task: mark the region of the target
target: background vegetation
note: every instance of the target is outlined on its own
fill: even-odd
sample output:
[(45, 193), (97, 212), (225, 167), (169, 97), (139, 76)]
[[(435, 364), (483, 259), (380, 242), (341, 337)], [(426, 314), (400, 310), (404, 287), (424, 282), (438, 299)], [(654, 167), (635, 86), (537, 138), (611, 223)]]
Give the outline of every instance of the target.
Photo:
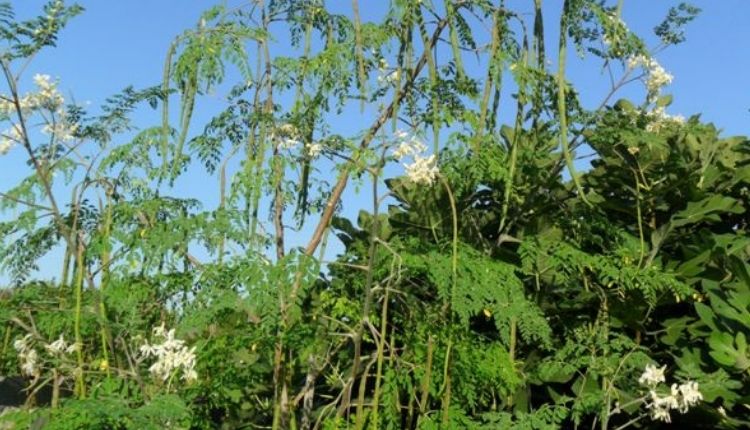
[[(685, 40), (683, 28), (699, 11), (690, 5), (676, 4), (655, 31), (660, 45), (651, 48), (620, 19), (624, 1), (564, 0), (557, 16), (544, 16), (541, 0), (534, 0), (532, 17), (507, 8), (503, 0), (392, 1), (382, 21), (362, 20), (357, 0), (347, 16), (329, 13), (322, 0), (255, 0), (234, 9), (213, 7), (169, 46), (162, 77), (150, 88), (127, 88), (93, 112), (62, 97), (55, 79), (39, 73), (29, 80), (35, 54), (56, 44), (58, 33), (82, 8), (54, 0), (33, 20), (16, 20), (9, 4), (0, 5), (3, 83), (0, 117), (5, 124), (0, 152), (22, 151), (29, 175), (17, 184), (3, 184), (0, 263), (13, 284), (0, 292), (0, 372), (4, 384), (17, 383), (21, 404), (0, 414), (0, 428), (118, 429), (207, 428), (420, 428), (658, 428), (671, 422), (684, 428), (741, 428), (748, 425), (750, 361), (750, 284), (748, 224), (750, 140), (721, 136), (714, 125), (665, 113), (672, 99), (662, 91), (672, 78), (655, 60), (657, 52)], [(578, 91), (565, 80), (568, 55), (596, 58), (612, 85), (596, 110), (582, 108)], [(223, 111), (206, 124), (192, 124), (204, 96), (221, 85), (231, 88)], [(200, 175), (216, 186), (219, 204), (208, 209), (178, 183), (186, 175)], [(41, 282), (32, 277), (45, 255), (60, 249), (59, 282)], [(370, 118), (357, 135), (339, 135), (334, 124), (349, 109)], [(348, 185), (370, 202), (355, 220), (341, 216)], [(644, 101), (615, 101), (620, 87), (641, 83)], [(152, 124), (131, 124), (130, 114), (144, 105), (155, 109)], [(334, 259), (325, 250), (333, 233), (344, 245)], [(549, 46), (545, 23), (560, 28), (556, 46)], [(290, 37), (291, 45), (276, 54), (273, 41)], [(575, 155), (583, 151), (592, 164), (583, 170)]]

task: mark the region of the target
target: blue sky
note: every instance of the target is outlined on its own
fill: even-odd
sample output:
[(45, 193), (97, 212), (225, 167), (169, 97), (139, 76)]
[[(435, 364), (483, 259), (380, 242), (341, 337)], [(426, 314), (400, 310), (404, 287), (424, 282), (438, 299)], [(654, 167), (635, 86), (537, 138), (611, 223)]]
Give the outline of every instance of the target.
[[(30, 71), (47, 73), (60, 78), (62, 88), (75, 95), (78, 100), (90, 100), (95, 104), (129, 84), (139, 87), (156, 83), (160, 78), (165, 54), (170, 41), (186, 28), (195, 25), (201, 12), (217, 2), (213, 0), (139, 0), (117, 1), (81, 0), (86, 12), (73, 20), (61, 36), (58, 48), (46, 51), (35, 60)], [(745, 0), (698, 0), (691, 2), (704, 10), (699, 18), (688, 26), (688, 42), (661, 53), (658, 60), (676, 77), (669, 89), (676, 96), (672, 111), (686, 114), (702, 111), (705, 118), (714, 121), (731, 134), (746, 132), (750, 103), (750, 43), (750, 4)], [(650, 31), (675, 1), (659, 0), (626, 0), (623, 11), (625, 22), (640, 35)], [(573, 62), (569, 73), (571, 80), (580, 84), (599, 74), (595, 67), (579, 67)], [(19, 16), (28, 16), (36, 12), (44, 2), (39, 0), (17, 0), (12, 2)], [(362, 16), (366, 20), (369, 15), (380, 15), (386, 0), (361, 0)], [(531, 9), (531, 0), (508, 0), (508, 8), (516, 10)], [(545, 0), (545, 6), (551, 13), (560, 7), (562, 0)], [(329, 4), (345, 12), (349, 2), (342, 0), (328, 0)], [(548, 35), (555, 36), (554, 23), (548, 23)], [(230, 1), (229, 6), (242, 3)], [(604, 81), (597, 76), (594, 81)]]
[[(44, 51), (29, 66), (27, 79), (35, 73), (45, 73), (60, 79), (60, 88), (66, 96), (81, 102), (90, 102), (93, 109), (108, 96), (117, 93), (126, 86), (144, 87), (160, 83), (166, 51), (173, 38), (187, 28), (195, 25), (201, 12), (215, 4), (215, 0), (132, 0), (122, 1), (80, 0), (86, 11), (72, 21), (60, 36), (58, 47)], [(697, 0), (692, 3), (703, 9), (702, 15), (687, 27), (687, 41), (660, 54), (657, 59), (676, 79), (665, 91), (676, 96), (668, 112), (687, 116), (698, 113), (724, 130), (726, 135), (747, 134), (750, 103), (750, 3), (746, 0)], [(571, 58), (568, 76), (580, 91), (584, 105), (595, 106), (607, 89), (607, 79), (596, 64)], [(657, 0), (625, 0), (623, 19), (637, 34), (649, 34), (675, 1)], [(0, 158), (0, 191), (7, 189), (12, 182), (26, 175), (20, 153)], [(215, 206), (216, 181), (206, 182), (204, 176), (185, 177), (183, 184), (210, 209)], [(202, 125), (221, 104), (223, 94), (219, 91), (201, 100), (195, 116), (196, 124)], [(359, 0), (363, 20), (381, 16), (387, 2), (383, 0)], [(44, 2), (39, 0), (14, 0), (13, 4), (20, 18), (34, 16)], [(358, 208), (367, 204), (369, 198), (350, 190), (345, 198), (349, 215), (355, 215)], [(145, 127), (159, 123), (159, 113), (146, 109), (138, 112), (135, 122)], [(341, 122), (342, 131), (353, 136), (366, 126), (355, 115)], [(509, 9), (531, 12), (533, 2), (529, 0), (507, 0)], [(637, 83), (623, 91), (620, 95), (643, 100), (643, 90)], [(563, 0), (545, 0), (548, 17), (556, 16)], [(328, 4), (342, 13), (349, 13), (350, 1), (328, 0)], [(550, 47), (556, 45), (556, 22), (546, 24)], [(289, 232), (291, 244), (302, 244), (308, 235), (304, 232)], [(285, 41), (286, 34), (274, 34), (278, 41)], [(242, 3), (238, 1), (228, 1), (230, 7)], [(42, 269), (42, 275), (58, 272), (56, 268), (50, 273)], [(466, 67), (472, 67), (471, 59), (466, 59)], [(0, 273), (0, 285), (4, 278)]]

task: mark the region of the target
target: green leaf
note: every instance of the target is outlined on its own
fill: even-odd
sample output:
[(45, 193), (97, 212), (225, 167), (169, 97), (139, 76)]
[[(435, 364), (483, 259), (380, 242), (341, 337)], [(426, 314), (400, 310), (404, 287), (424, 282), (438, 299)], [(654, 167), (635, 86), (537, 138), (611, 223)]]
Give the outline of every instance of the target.
[(741, 203), (737, 200), (733, 198), (716, 194), (696, 202), (692, 202), (688, 203), (687, 208), (675, 214), (670, 223), (672, 228), (675, 228), (691, 224), (708, 220), (713, 221), (719, 221), (719, 213), (732, 213), (739, 214), (745, 211)]
[(711, 330), (715, 331), (719, 330), (716, 324), (715, 319), (715, 315), (712, 309), (708, 306), (702, 303), (696, 302), (694, 305), (695, 309), (699, 316), (702, 322), (706, 324)]

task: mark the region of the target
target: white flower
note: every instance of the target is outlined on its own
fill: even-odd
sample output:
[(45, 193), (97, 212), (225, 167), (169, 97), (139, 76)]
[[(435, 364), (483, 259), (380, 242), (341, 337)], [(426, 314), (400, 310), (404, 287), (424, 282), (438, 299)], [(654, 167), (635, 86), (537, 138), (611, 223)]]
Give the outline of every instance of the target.
[(663, 87), (670, 84), (673, 80), (673, 76), (666, 71), (655, 59), (642, 55), (631, 57), (626, 61), (627, 68), (630, 70), (643, 66), (645, 73), (645, 82), (648, 93), (647, 97), (649, 102), (655, 101)]
[(24, 354), (19, 356), (23, 361), (21, 367), (22, 373), (28, 376), (33, 376), (38, 375), (40, 370), (38, 362), (38, 355), (37, 351), (33, 349)]
[(0, 156), (6, 154), (17, 144), (23, 142), (23, 134), (20, 126), (16, 125), (12, 125), (9, 129), (3, 132), (0, 141)]
[(394, 134), (395, 139), (395, 143), (398, 143), (398, 147), (392, 154), (396, 159), (400, 161), (404, 158), (409, 156), (413, 156), (427, 151), (427, 146), (415, 136), (401, 130), (397, 130)]
[(651, 416), (652, 420), (659, 420), (664, 422), (669, 423), (671, 422), (671, 418), (670, 413), (668, 409), (660, 408), (654, 408), (656, 409), (652, 409), (650, 416)]
[(38, 376), (40, 372), (40, 366), (38, 362), (38, 354), (31, 344), (32, 336), (28, 333), (24, 338), (14, 341), (14, 348), (17, 351), (19, 360), (21, 363), (21, 368), (22, 374), (29, 376)]
[(10, 97), (4, 95), (0, 95), (0, 114), (5, 115), (9, 115), (15, 111), (15, 105)]
[(627, 59), (626, 64), (628, 69), (631, 70), (636, 68), (641, 64), (641, 60), (644, 56), (632, 56)]
[(390, 85), (394, 84), (399, 81), (400, 76), (400, 72), (398, 69), (390, 70), (390, 66), (384, 58), (380, 58), (379, 63), (377, 81), (380, 85)]
[(301, 141), (298, 138), (299, 132), (295, 126), (288, 123), (284, 123), (276, 128), (270, 135), (271, 139), (277, 142), (279, 149), (284, 150), (290, 150), (302, 145)]
[(29, 342), (31, 339), (31, 335), (27, 334), (24, 338), (18, 339), (15, 340), (13, 344), (14, 348), (15, 349), (19, 352), (22, 352), (28, 350), (29, 346)]
[(654, 365), (650, 364), (646, 365), (645, 369), (638, 381), (641, 385), (653, 386), (666, 381), (664, 373), (666, 369), (666, 366), (658, 367)]
[[(437, 166), (437, 159), (434, 154), (427, 156), (423, 155), (427, 150), (427, 146), (416, 136), (399, 130), (394, 133), (395, 138), (394, 143), (398, 145), (392, 154), (395, 159), (403, 163), (407, 177), (414, 183), (424, 185), (432, 185), (439, 174), (439, 170)], [(406, 158), (411, 158), (411, 163), (403, 161)]]
[(41, 131), (45, 134), (54, 136), (57, 140), (62, 141), (69, 141), (74, 139), (74, 135), (78, 128), (78, 124), (70, 124), (63, 119), (65, 118), (61, 118), (59, 122), (45, 124)]
[(34, 83), (41, 89), (47, 89), (53, 86), (53, 85), (50, 81), (50, 76), (45, 74), (35, 74), (33, 77)]
[(394, 159), (395, 157), (398, 161), (408, 156), (412, 153), (412, 148), (410, 144), (406, 142), (402, 142), (398, 147), (393, 153)]
[(76, 344), (68, 344), (65, 340), (63, 335), (61, 334), (59, 338), (55, 341), (49, 344), (45, 345), (45, 349), (51, 354), (56, 355), (61, 355), (65, 353), (69, 354), (76, 351)]
[(679, 385), (678, 389), (681, 396), (681, 400), (680, 411), (683, 413), (687, 412), (688, 409), (703, 400), (703, 397), (699, 389), (698, 383), (694, 381), (689, 381), (680, 385)]
[(311, 144), (306, 144), (305, 147), (307, 151), (307, 153), (311, 158), (315, 158), (322, 152), (323, 148), (322, 144), (317, 143), (313, 143)]
[(679, 402), (676, 396), (675, 389), (673, 385), (670, 395), (662, 397), (657, 391), (653, 390), (650, 391), (650, 402), (646, 404), (646, 408), (649, 409), (652, 420), (660, 420), (668, 423), (671, 422), (670, 410), (675, 409), (679, 407)]
[(9, 139), (7, 139), (3, 138), (0, 142), (0, 155), (4, 155), (8, 153), (12, 148), (14, 146), (14, 142)]
[(670, 115), (665, 112), (665, 108), (660, 106), (655, 108), (646, 114), (650, 121), (646, 126), (646, 131), (653, 132), (658, 132), (663, 128), (670, 125), (683, 125), (686, 121), (683, 115)]
[(167, 330), (162, 322), (162, 325), (154, 328), (153, 331), (154, 337), (162, 338), (162, 342), (158, 344), (152, 344), (146, 343), (140, 347), (141, 356), (146, 358), (153, 357), (157, 359), (148, 369), (154, 377), (166, 381), (178, 371), (182, 371), (182, 379), (189, 382), (197, 379), (197, 373), (194, 368), (196, 363), (195, 347), (188, 349), (183, 340), (175, 339), (175, 329)]
[(406, 174), (413, 183), (425, 185), (432, 185), (439, 174), (439, 170), (436, 165), (436, 156), (433, 154), (427, 157), (423, 157), (419, 155), (413, 155), (414, 162), (409, 164), (404, 164)]
[(662, 395), (659, 393), (667, 390), (658, 388), (659, 384), (667, 382), (664, 375), (666, 366), (658, 367), (654, 365), (647, 365), (645, 370), (639, 379), (639, 383), (649, 387), (648, 395), (644, 398), (646, 407), (652, 420), (657, 420), (669, 423), (671, 420), (670, 411), (677, 410), (681, 413), (686, 413), (690, 407), (695, 405), (703, 399), (697, 383), (693, 381), (688, 381), (682, 384), (672, 384), (667, 395)]
[(649, 64), (648, 75), (648, 79), (646, 83), (649, 92), (658, 92), (662, 87), (667, 85), (671, 83), (673, 79), (673, 76), (667, 72), (664, 68), (653, 60)]
[(36, 74), (33, 78), (34, 82), (39, 89), (38, 93), (32, 95), (32, 99), (28, 101), (29, 106), (34, 105), (43, 106), (51, 108), (56, 108), (60, 106), (64, 103), (64, 99), (57, 89), (57, 82), (51, 81), (50, 75), (42, 74)]
[(394, 133), (395, 140), (398, 141), (404, 141), (404, 142), (410, 139), (410, 135), (409, 133), (402, 130), (396, 130)]

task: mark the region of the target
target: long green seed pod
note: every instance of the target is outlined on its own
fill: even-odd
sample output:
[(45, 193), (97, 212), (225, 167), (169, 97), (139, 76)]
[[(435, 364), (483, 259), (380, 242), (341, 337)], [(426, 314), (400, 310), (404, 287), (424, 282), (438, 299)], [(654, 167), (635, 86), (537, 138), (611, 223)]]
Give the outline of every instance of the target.
[[(425, 51), (425, 57), (427, 61), (428, 71), (430, 82), (431, 91), (432, 113), (433, 142), (435, 155), (439, 152), (440, 113), (440, 105), (437, 90), (439, 84), (437, 68), (433, 51)], [(416, 15), (422, 41), (425, 46), (430, 46), (430, 38), (427, 32), (421, 9)]]
[(500, 42), (500, 37), (499, 20), (501, 12), (499, 8), (495, 13), (493, 19), (492, 38), (489, 55), (487, 75), (480, 105), (480, 109), (479, 122), (477, 132), (476, 145), (481, 144), (481, 139), (487, 126), (487, 114), (490, 96), (494, 82), (494, 77), (496, 73), (495, 61), (499, 52)]
[(360, 109), (362, 113), (364, 110), (367, 90), (363, 49), (363, 44), (360, 18), (358, 0), (352, 0), (353, 17), (355, 34), (355, 50), (358, 72), (358, 81), (360, 93)]
[(587, 204), (590, 205), (585, 195), (573, 163), (573, 159), (569, 145), (567, 133), (568, 126), (567, 119), (565, 69), (566, 65), (567, 45), (568, 17), (570, 6), (569, 0), (565, 0), (560, 22), (560, 32), (558, 54), (558, 72), (557, 76), (558, 92), (557, 101), (560, 125), (560, 142), (565, 162), (577, 191), (582, 200)]
[(453, 0), (444, 0), (449, 28), (449, 34), (452, 52), (455, 63), (457, 80), (462, 80), (465, 75), (461, 55), (456, 27), (454, 21), (458, 12), (456, 10), (453, 4)]

